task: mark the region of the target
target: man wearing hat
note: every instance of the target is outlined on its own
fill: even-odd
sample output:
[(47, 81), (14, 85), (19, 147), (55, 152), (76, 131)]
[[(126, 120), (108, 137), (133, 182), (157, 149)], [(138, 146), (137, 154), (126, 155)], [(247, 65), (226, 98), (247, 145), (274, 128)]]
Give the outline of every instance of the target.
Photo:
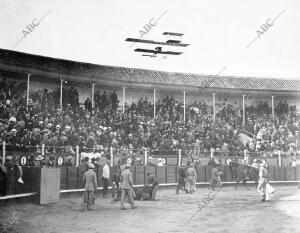
[(256, 187), (258, 186), (259, 174), (259, 165), (257, 159), (253, 159), (253, 161), (251, 167), (250, 174), (252, 175), (252, 179), (253, 179), (256, 185)]
[(179, 189), (182, 188), (183, 188), (184, 192), (185, 190), (187, 194), (188, 191), (186, 189), (186, 167), (179, 167), (178, 172), (178, 183), (177, 185), (176, 194), (179, 194)]
[(268, 182), (268, 171), (266, 167), (267, 165), (265, 161), (264, 160), (260, 163), (259, 178), (259, 182), (257, 187), (257, 191), (262, 195), (263, 195), (263, 199), (260, 201), (266, 201), (266, 186)]
[(222, 172), (218, 170), (218, 163), (215, 163), (213, 168), (211, 172), (211, 184), (210, 184), (212, 191), (215, 191), (215, 187), (217, 186), (220, 175), (222, 175)]
[(121, 210), (125, 210), (124, 204), (125, 196), (128, 195), (128, 198), (132, 208), (133, 209), (137, 207), (135, 204), (133, 197), (133, 185), (132, 174), (129, 169), (131, 165), (127, 164), (125, 165), (125, 169), (126, 170), (122, 171), (120, 179), (121, 183), (122, 194), (121, 195)]
[(102, 175), (103, 185), (103, 197), (107, 197), (108, 187), (109, 179), (110, 175), (110, 171), (109, 164), (108, 166), (109, 161), (107, 161), (104, 166), (103, 169)]
[(95, 168), (94, 164), (90, 163), (88, 164), (89, 170), (84, 173), (83, 180), (85, 183), (85, 189), (83, 199), (83, 203), (87, 205), (87, 209), (91, 211), (91, 207), (93, 203), (94, 205), (95, 193), (97, 190), (97, 182), (96, 173), (92, 170)]
[(149, 172), (147, 175), (147, 180), (149, 185), (152, 189), (151, 198), (151, 200), (155, 200), (156, 194), (158, 190), (159, 186), (159, 185), (154, 175), (153, 175)]

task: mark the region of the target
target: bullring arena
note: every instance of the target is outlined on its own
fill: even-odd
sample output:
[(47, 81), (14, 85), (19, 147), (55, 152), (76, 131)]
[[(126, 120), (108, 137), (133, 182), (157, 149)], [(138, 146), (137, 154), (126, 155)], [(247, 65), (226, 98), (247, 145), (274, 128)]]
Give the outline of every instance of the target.
[(243, 188), (235, 190), (230, 187), (224, 187), (208, 205), (199, 212), (198, 203), (208, 191), (206, 188), (201, 188), (193, 195), (188, 195), (184, 194), (178, 195), (174, 195), (174, 189), (164, 189), (160, 191), (157, 196), (157, 200), (153, 202), (140, 201), (137, 203), (138, 208), (129, 212), (120, 212), (118, 203), (111, 204), (110, 200), (100, 198), (96, 200), (96, 205), (94, 210), (89, 212), (84, 212), (80, 210), (82, 198), (70, 197), (61, 199), (59, 203), (52, 205), (41, 206), (28, 204), (21, 204), (14, 207), (5, 208), (6, 214), (1, 213), (1, 218), (10, 216), (14, 211), (19, 222), (16, 228), (18, 232), (29, 232), (33, 233), (44, 232), (121, 232), (125, 227), (129, 227), (128, 232), (283, 232), (299, 232), (299, 202), (300, 198), (299, 191), (296, 186), (275, 186), (278, 193), (272, 202), (264, 203), (257, 202), (257, 193), (253, 186), (249, 191)]
[[(127, 226), (130, 232), (297, 232), (299, 228), (299, 190), (297, 184), (300, 174), (298, 158), (299, 154), (299, 117), (297, 108), (300, 86), (300, 81), (286, 80), (284, 88), (279, 88), (281, 80), (268, 79), (262, 80), (250, 90), (261, 97), (240, 109), (238, 104), (245, 102), (248, 90), (243, 89), (245, 82), (253, 83), (254, 79), (244, 78), (243, 84), (236, 78), (225, 77), (221, 80), (245, 95), (233, 95), (230, 89), (217, 89), (221, 84), (213, 82), (210, 87), (202, 91), (204, 102), (197, 102), (192, 83), (206, 77), (190, 77), (191, 86), (185, 86), (181, 96), (173, 88), (178, 88), (186, 74), (160, 72), (114, 67), (107, 67), (42, 57), (5, 50), (1, 50), (1, 87), (9, 88), (15, 100), (2, 101), (2, 106), (11, 109), (25, 105), (29, 106), (29, 114), (25, 112), (24, 118), (7, 111), (7, 116), (2, 111), (2, 136), (1, 197), (1, 232), (119, 232)], [(120, 212), (119, 200), (112, 202), (111, 191), (117, 168), (129, 164), (135, 191), (148, 183), (147, 174), (152, 173), (160, 186), (155, 200), (136, 200), (137, 209)], [(252, 181), (245, 186), (243, 182), (246, 156), (250, 166), (257, 160), (267, 160), (269, 181), (275, 188), (275, 195), (269, 201), (261, 202), (261, 197)], [(84, 189), (83, 175), (92, 161), (98, 183), (95, 204), (90, 212), (82, 209), (82, 196)], [(197, 190), (191, 195), (181, 191), (176, 195), (176, 186), (179, 179), (180, 167), (194, 167), (197, 175)], [(212, 161), (218, 162), (223, 186), (210, 191)], [(103, 192), (103, 167), (106, 163), (110, 166), (109, 193)], [(82, 83), (86, 78), (82, 76), (90, 70), (101, 73), (101, 79), (95, 80), (92, 84)], [(135, 75), (144, 75), (144, 83), (153, 83), (153, 90), (146, 89), (137, 93), (142, 84)], [(60, 74), (60, 81), (55, 77), (56, 69), (62, 70), (68, 65), (75, 73)], [(42, 76), (50, 82), (46, 89), (39, 90), (39, 81)], [(155, 89), (170, 82), (167, 91)], [(273, 118), (277, 121), (275, 129), (271, 124)], [(45, 176), (42, 171), (56, 171)], [(236, 175), (232, 163), (237, 162)], [(37, 60), (50, 65), (44, 67)], [(95, 98), (85, 96), (92, 92)], [(136, 80), (135, 84), (129, 83), (132, 78)], [(8, 89), (2, 88), (0, 92), (5, 93)], [(240, 181), (235, 190), (236, 179)], [(21, 68), (13, 63), (23, 64)], [(122, 89), (114, 84), (119, 83)]]

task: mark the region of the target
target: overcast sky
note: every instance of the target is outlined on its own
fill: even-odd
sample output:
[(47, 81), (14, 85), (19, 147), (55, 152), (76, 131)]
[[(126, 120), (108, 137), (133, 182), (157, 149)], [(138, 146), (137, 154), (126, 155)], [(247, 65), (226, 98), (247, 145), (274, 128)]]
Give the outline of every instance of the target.
[[(265, 77), (300, 79), (300, 0), (205, 0), (201, 1), (157, 0), (148, 1), (144, 0), (43, 0), (0, 0), (0, 47), (22, 52), (91, 63), (169, 71), (203, 74), (217, 74), (222, 70), (222, 75)], [(156, 48), (138, 43), (132, 45), (124, 40), (128, 37), (139, 38), (145, 24), (158, 20), (154, 26), (144, 35), (144, 39), (163, 41), (167, 39), (163, 32), (175, 32), (184, 33), (183, 42), (190, 43), (188, 47), (180, 49), (164, 45), (163, 50), (178, 50), (185, 53), (178, 56), (169, 56), (165, 59), (161, 56), (154, 58), (144, 57), (139, 53), (134, 52), (134, 48)], [(269, 25), (278, 16), (279, 16), (265, 33), (260, 27), (268, 21)], [(31, 33), (26, 27), (34, 21), (35, 24), (44, 17)], [(29, 32), (24, 39), (23, 29)], [(262, 32), (258, 38), (257, 29)], [(248, 48), (246, 47), (257, 38)]]

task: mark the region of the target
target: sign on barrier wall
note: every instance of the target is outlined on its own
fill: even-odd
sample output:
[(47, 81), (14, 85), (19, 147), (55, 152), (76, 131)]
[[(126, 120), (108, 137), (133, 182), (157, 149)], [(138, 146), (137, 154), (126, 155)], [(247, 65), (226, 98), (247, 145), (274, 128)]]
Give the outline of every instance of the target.
[(64, 162), (64, 158), (62, 156), (58, 156), (56, 159), (56, 164), (59, 166), (63, 166)]
[(20, 156), (19, 159), (19, 164), (22, 166), (26, 166), (28, 161), (28, 160), (26, 156)]
[(278, 166), (278, 159), (274, 158), (268, 158), (267, 160), (267, 164), (271, 166)]
[(210, 158), (206, 157), (204, 158), (200, 158), (200, 161), (201, 165), (207, 165), (210, 160)]
[(167, 158), (167, 165), (170, 166), (177, 166), (178, 164), (178, 158)]
[(56, 168), (42, 168), (41, 170), (40, 195), (40, 204), (45, 204), (56, 203), (59, 201), (60, 189), (60, 169)]
[(184, 157), (182, 157), (181, 164), (178, 166), (185, 165), (186, 165), (188, 161), (188, 158)]

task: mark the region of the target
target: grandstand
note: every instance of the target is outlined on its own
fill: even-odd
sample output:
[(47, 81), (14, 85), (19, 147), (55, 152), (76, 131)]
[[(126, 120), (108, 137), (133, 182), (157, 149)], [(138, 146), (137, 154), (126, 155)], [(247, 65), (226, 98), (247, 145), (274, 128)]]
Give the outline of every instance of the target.
[[(299, 147), (299, 128), (300, 80), (289, 80), (265, 78), (237, 77), (215, 77), (211, 76), (98, 65), (39, 56), (1, 49), (0, 56), (1, 97), (2, 101), (1, 108), (5, 110), (1, 114), (1, 140), (6, 142), (5, 150), (10, 151), (44, 152), (45, 146), (47, 152), (75, 152), (76, 146), (80, 146), (80, 152), (103, 151), (110, 154), (112, 146), (115, 153), (126, 150), (131, 152), (149, 150), (156, 154), (172, 154), (180, 149), (184, 155), (189, 154), (206, 155), (214, 151), (233, 155), (241, 152), (246, 148), (251, 152), (265, 152), (272, 156), (276, 150), (295, 155)], [(240, 140), (241, 133), (247, 134), (248, 143)]]

